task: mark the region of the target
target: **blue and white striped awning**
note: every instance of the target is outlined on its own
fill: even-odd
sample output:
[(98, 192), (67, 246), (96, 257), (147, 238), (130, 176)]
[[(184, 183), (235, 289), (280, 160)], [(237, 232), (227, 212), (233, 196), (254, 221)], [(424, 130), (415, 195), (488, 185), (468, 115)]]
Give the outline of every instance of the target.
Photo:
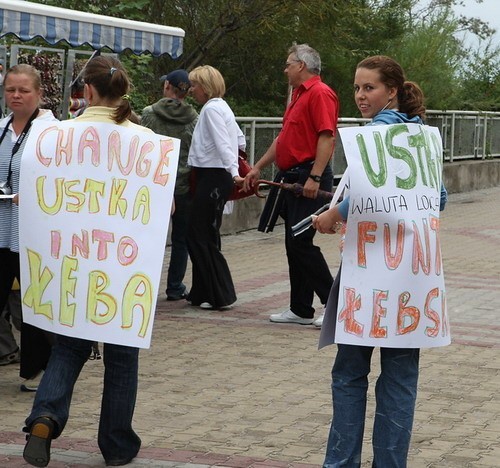
[(0, 0), (0, 38), (10, 33), (25, 41), (39, 36), (52, 45), (64, 40), (74, 47), (84, 44), (88, 44), (95, 49), (106, 47), (117, 53), (129, 48), (136, 54), (147, 52), (157, 56), (167, 53), (174, 59), (182, 54), (183, 46), (184, 30), (179, 28), (117, 18), (50, 6), (19, 0)]

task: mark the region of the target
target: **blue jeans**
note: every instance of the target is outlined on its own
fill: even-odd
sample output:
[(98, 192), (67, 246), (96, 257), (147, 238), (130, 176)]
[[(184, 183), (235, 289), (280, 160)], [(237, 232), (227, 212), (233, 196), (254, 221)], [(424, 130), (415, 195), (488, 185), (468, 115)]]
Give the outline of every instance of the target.
[[(105, 369), (104, 374), (104, 385), (102, 397), (98, 436), (98, 444), (105, 461), (121, 460), (135, 457), (140, 448), (141, 441), (132, 428), (132, 420), (136, 400), (138, 380), (138, 362), (139, 348), (104, 343), (103, 357)], [(48, 365), (37, 390), (31, 414), (25, 421), (28, 430), (35, 419), (43, 416), (51, 418), (56, 424), (53, 437), (57, 438), (63, 431), (68, 419), (71, 400), (75, 383), (91, 352), (92, 341), (58, 335), (56, 344), (53, 348)]]
[(191, 205), (191, 195), (189, 194), (175, 195), (175, 210), (171, 220), (172, 224), (171, 237), (171, 255), (168, 270), (166, 295), (177, 299), (186, 293), (186, 287), (183, 282), (187, 266), (188, 258), (187, 236), (188, 228), (188, 222)]
[[(403, 468), (407, 466), (407, 456), (410, 443), (417, 391), (419, 356), (419, 349), (380, 348), (381, 360), (381, 371), (375, 386), (376, 408), (372, 440), (374, 456), (372, 467), (383, 468)], [(324, 468), (360, 467), (366, 408), (366, 399), (371, 358), (374, 348), (359, 346), (338, 344), (338, 351), (332, 370), (333, 417), (328, 440)]]

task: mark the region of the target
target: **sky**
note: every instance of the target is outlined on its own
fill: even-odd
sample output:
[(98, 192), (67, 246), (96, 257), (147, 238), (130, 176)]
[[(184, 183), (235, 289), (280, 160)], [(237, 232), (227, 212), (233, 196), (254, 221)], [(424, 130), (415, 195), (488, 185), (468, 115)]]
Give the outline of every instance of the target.
[(477, 17), (486, 22), (493, 28), (497, 30), (494, 37), (494, 41), (496, 44), (500, 44), (500, 0), (485, 0), (481, 3), (478, 3), (473, 0), (463, 0), (465, 5), (464, 7), (456, 7), (455, 9), (457, 13), (467, 16)]
[[(490, 27), (496, 29), (497, 31), (493, 37), (493, 41), (496, 45), (500, 45), (500, 0), (485, 0), (481, 3), (478, 3), (474, 0), (462, 0), (465, 5), (461, 7), (457, 6), (454, 8), (457, 14), (472, 17), (476, 17), (488, 23)], [(472, 35), (471, 44), (476, 45), (478, 42), (477, 37)], [(422, 0), (421, 4), (427, 4), (429, 0)]]

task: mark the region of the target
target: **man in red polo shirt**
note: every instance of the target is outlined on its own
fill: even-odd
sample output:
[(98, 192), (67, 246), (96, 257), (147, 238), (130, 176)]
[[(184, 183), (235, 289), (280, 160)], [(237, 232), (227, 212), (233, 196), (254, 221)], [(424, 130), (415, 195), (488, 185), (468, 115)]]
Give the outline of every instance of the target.
[[(312, 305), (315, 292), (319, 297), (322, 304), (326, 303), (333, 280), (328, 266), (319, 248), (312, 243), (316, 230), (310, 229), (295, 237), (291, 234), (291, 227), (323, 206), (327, 202), (316, 198), (319, 190), (332, 191), (333, 175), (330, 163), (333, 152), (339, 109), (338, 99), (334, 91), (323, 83), (319, 75), (321, 70), (321, 62), (319, 53), (306, 44), (300, 44), (290, 48), (284, 71), (293, 90), (292, 99), (284, 114), (282, 130), (262, 157), (247, 176), (244, 183), (244, 189), (248, 190), (259, 178), (261, 169), (273, 163), (277, 165), (279, 171), (275, 180), (292, 183), (296, 182), (304, 186), (303, 197), (296, 197), (292, 192), (282, 192), (277, 198), (270, 195), (263, 212), (263, 218), (269, 212), (278, 210), (285, 221), (286, 236), (285, 243), (289, 267), (290, 287), (290, 308), (280, 313), (270, 315), (270, 321), (280, 323), (314, 324), (321, 327), (322, 315), (314, 322), (314, 309)], [(265, 229), (266, 222), (261, 219), (259, 230), (272, 230), (272, 226)], [(277, 201), (278, 205), (270, 209), (270, 204)]]

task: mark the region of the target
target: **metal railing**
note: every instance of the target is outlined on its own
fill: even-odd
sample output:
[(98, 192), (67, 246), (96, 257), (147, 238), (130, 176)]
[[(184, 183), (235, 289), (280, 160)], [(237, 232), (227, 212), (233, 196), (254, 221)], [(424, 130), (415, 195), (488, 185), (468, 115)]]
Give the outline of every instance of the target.
[[(427, 125), (438, 127), (442, 136), (445, 163), (460, 160), (480, 160), (494, 158), (500, 158), (500, 112), (481, 112), (452, 110), (448, 111), (429, 110), (427, 114)], [(263, 155), (281, 129), (282, 117), (237, 117), (247, 140), (247, 152), (252, 166)], [(337, 177), (343, 173), (346, 167), (346, 161), (340, 139), (337, 139), (332, 163), (334, 173)], [(370, 120), (359, 118), (339, 118), (339, 126), (361, 126)], [(268, 167), (263, 172), (262, 177), (268, 179), (274, 177), (275, 167)]]

